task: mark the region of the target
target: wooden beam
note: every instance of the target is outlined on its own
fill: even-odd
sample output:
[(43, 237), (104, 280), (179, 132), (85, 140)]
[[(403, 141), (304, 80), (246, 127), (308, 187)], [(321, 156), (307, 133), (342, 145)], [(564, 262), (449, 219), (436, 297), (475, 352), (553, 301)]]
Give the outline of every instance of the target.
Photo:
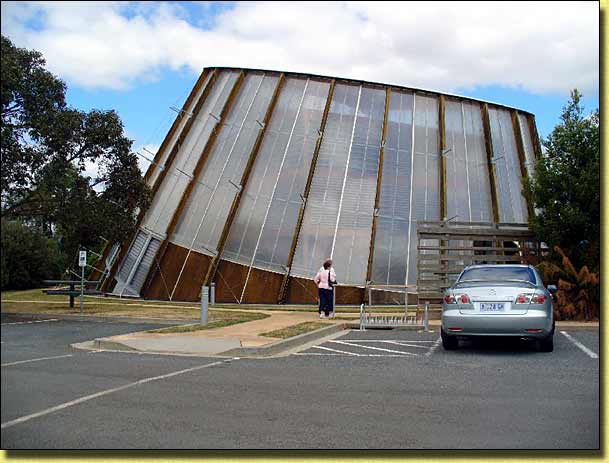
[[(212, 79), (217, 73), (215, 69), (211, 70), (207, 68), (202, 71), (202, 72), (197, 81), (183, 105), (182, 110), (175, 119), (169, 131), (165, 137), (160, 147), (154, 157), (153, 161), (149, 166), (145, 174), (144, 179), (147, 183), (152, 174), (157, 168), (161, 158), (161, 154), (167, 149), (167, 145), (173, 136), (174, 136), (179, 124), (184, 117), (184, 115), (188, 112), (188, 108), (191, 104), (200, 88), (203, 84), (208, 75), (213, 72)], [(196, 110), (194, 107), (192, 113), (194, 114)], [(186, 128), (186, 124), (183, 129), (183, 132)], [(205, 97), (202, 96), (199, 100)], [(168, 162), (165, 163), (167, 166)]]
[(527, 115), (528, 127), (531, 135), (532, 143), (535, 155), (536, 160), (541, 158), (542, 154), (541, 145), (537, 129), (535, 122), (535, 117), (532, 115)]
[[(516, 110), (512, 110), (511, 113), (512, 122), (514, 134), (516, 141), (516, 145), (522, 179), (528, 179), (528, 173), (526, 169), (526, 159), (524, 147), (524, 142), (522, 134), (522, 128), (518, 117), (518, 113)], [(532, 217), (534, 213), (533, 206), (527, 197), (523, 195), (527, 206), (528, 217)]]
[[(210, 71), (212, 74), (208, 83), (193, 109), (193, 114), (185, 125), (174, 145), (165, 163), (165, 167), (158, 176), (152, 189), (152, 199), (156, 194), (161, 184), (165, 177), (167, 172), (171, 167), (178, 151), (188, 135), (195, 119), (198, 115), (201, 108), (216, 80), (218, 73), (216, 69)], [(113, 263), (107, 279), (103, 282), (102, 291), (106, 291), (113, 280), (115, 276), (119, 266), (122, 262), (131, 244), (138, 232), (142, 221), (149, 208), (144, 209), (139, 212), (133, 234), (130, 239), (123, 242), (118, 255)], [(171, 134), (168, 134), (163, 143), (166, 143)], [(161, 150), (159, 148), (155, 161)], [(176, 120), (179, 119), (183, 113), (181, 113)]]
[(241, 187), (234, 198), (218, 242), (217, 253), (213, 258), (206, 275), (203, 283), (206, 287), (211, 283), (215, 275), (223, 250), (240, 203), (241, 198), (247, 186), (248, 181), (259, 151), (263, 137), (269, 124), (280, 93), (285, 81), (285, 74), (281, 73), (273, 94), (264, 117), (262, 127), (259, 131), (256, 139), (243, 172), (240, 183)]
[(321, 122), (319, 131), (320, 135), (317, 140), (312, 159), (303, 195), (305, 199), (305, 203), (300, 209), (288, 256), (287, 269), (282, 282), (280, 292), (278, 296), (278, 303), (282, 303), (285, 301), (290, 272), (294, 257), (299, 235), (301, 230), (305, 210), (317, 162), (325, 128), (330, 109), (335, 87), (336, 80), (332, 79), (329, 89), (325, 107)]
[[(440, 216), (441, 220), (446, 220), (448, 216), (447, 213), (447, 202), (446, 173), (447, 169), (446, 164), (446, 157), (445, 152), (447, 148), (446, 143), (445, 104), (445, 99), (444, 95), (440, 95), (439, 100), (439, 109), (438, 113), (439, 121), (439, 144), (440, 152), (439, 175), (439, 180), (440, 186), (439, 190), (440, 200)], [(417, 260), (417, 271), (420, 272), (422, 270)], [(441, 239), (440, 243), (443, 247), (447, 242)], [(452, 153), (452, 157), (456, 155), (456, 153)], [(445, 251), (441, 251), (441, 255), (445, 253)]]
[(231, 90), (229, 96), (224, 104), (218, 120), (214, 124), (212, 131), (200, 155), (193, 171), (192, 177), (187, 186), (173, 215), (166, 232), (166, 236), (158, 250), (153, 260), (157, 263), (149, 272), (143, 286), (144, 291), (147, 289), (159, 269), (163, 257), (167, 249), (169, 239), (177, 226), (179, 219), (198, 180), (197, 180), (205, 164), (214, 145), (219, 132), (219, 128), (223, 122), (229, 110), (241, 87), (245, 74), (241, 71)]
[(487, 162), (489, 173), (489, 178), (491, 194), (491, 198), (493, 222), (498, 223), (500, 220), (498, 195), (497, 194), (497, 187), (495, 169), (493, 162), (494, 155), (492, 141), (489, 110), (487, 102), (482, 105), (482, 114), (484, 134), (487, 158)]
[(374, 252), (374, 247), (376, 236), (376, 232), (378, 220), (378, 213), (380, 206), (381, 189), (383, 172), (384, 154), (388, 128), (388, 124), (387, 124), (390, 101), (391, 88), (387, 86), (386, 90), (385, 107), (382, 132), (382, 138), (379, 156), (379, 164), (377, 176), (376, 189), (373, 218), (370, 242), (368, 264), (367, 262), (366, 282), (371, 281), (372, 276)]
[(444, 153), (447, 148), (446, 143), (445, 114), (445, 99), (444, 95), (440, 95), (439, 100), (439, 136), (440, 158), (440, 168), (439, 173), (440, 189), (440, 216), (441, 220), (445, 220), (447, 217), (447, 200), (446, 196), (447, 192), (446, 185), (446, 158)]

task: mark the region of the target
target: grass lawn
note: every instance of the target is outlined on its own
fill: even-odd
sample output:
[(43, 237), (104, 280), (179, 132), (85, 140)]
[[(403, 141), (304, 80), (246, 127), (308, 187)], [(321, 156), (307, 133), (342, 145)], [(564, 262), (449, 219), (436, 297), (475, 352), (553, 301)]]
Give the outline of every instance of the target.
[(193, 324), (150, 330), (151, 333), (182, 333), (219, 328), (245, 322), (267, 318), (269, 317), (269, 315), (257, 312), (226, 312), (210, 311), (210, 315), (209, 319), (214, 320), (206, 324)]
[(308, 332), (313, 331), (326, 326), (330, 326), (328, 324), (319, 322), (304, 322), (296, 325), (291, 326), (284, 328), (260, 334), (262, 336), (268, 337), (279, 338), (284, 339), (292, 337)]
[[(84, 296), (84, 311), (89, 314), (102, 315), (106, 314), (113, 315), (176, 319), (199, 319), (200, 306), (197, 302), (190, 302), (151, 301), (136, 299), (96, 296)], [(48, 295), (44, 294), (41, 288), (21, 291), (5, 291), (1, 292), (2, 312), (73, 314), (79, 313), (80, 307), (79, 297), (75, 299), (75, 307), (70, 309), (68, 296)], [(211, 308), (226, 311), (230, 310), (245, 311), (258, 311), (262, 310), (279, 311), (309, 312), (318, 310), (316, 305), (242, 304), (214, 304)], [(403, 306), (373, 307), (373, 313), (403, 313)], [(359, 306), (341, 306), (336, 308), (336, 314), (359, 314)]]

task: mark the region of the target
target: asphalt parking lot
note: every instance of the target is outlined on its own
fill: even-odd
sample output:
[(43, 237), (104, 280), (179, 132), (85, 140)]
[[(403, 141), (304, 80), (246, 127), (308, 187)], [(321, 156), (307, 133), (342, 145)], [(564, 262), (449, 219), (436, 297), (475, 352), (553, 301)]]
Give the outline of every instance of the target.
[(47, 318), (32, 322), (3, 317), (1, 334), (2, 381), (1, 412), (3, 449), (257, 449), (599, 449), (599, 358), (599, 329), (557, 329), (554, 353), (539, 353), (527, 342), (496, 339), (462, 343), (458, 351), (443, 351), (436, 333), (390, 330), (353, 331), (284, 357), (268, 359), (226, 359), (99, 351), (82, 351), (70, 348), (70, 343), (157, 327), (153, 325), (66, 321)]

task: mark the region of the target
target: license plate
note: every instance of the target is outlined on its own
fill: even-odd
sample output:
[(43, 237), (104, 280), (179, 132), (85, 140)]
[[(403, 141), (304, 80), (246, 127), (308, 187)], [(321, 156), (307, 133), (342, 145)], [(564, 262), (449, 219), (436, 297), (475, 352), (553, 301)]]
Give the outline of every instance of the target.
[(480, 311), (483, 312), (494, 312), (503, 311), (504, 309), (504, 304), (502, 303), (480, 303)]

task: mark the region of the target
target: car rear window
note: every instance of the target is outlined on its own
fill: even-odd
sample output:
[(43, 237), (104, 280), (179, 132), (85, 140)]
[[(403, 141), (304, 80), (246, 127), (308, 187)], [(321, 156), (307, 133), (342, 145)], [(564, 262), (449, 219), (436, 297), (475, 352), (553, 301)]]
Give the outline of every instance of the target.
[(532, 269), (523, 267), (497, 266), (499, 267), (482, 267), (469, 269), (464, 272), (459, 279), (459, 282), (472, 281), (489, 281), (514, 280), (527, 281), (536, 284), (536, 279)]

